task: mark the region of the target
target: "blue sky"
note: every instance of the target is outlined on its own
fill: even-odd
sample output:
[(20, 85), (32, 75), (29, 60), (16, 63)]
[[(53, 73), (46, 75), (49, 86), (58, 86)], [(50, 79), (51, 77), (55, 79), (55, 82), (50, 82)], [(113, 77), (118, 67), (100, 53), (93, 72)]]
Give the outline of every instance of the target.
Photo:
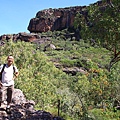
[(96, 2), (99, 0), (58, 0), (60, 1), (56, 0), (0, 0), (0, 35), (7, 34), (16, 34), (20, 32), (25, 32), (29, 33), (29, 30), (28, 32), (27, 28), (29, 24), (30, 19), (35, 17), (36, 13), (41, 10), (46, 9), (53, 8), (61, 8), (75, 6), (82, 6), (91, 4)]

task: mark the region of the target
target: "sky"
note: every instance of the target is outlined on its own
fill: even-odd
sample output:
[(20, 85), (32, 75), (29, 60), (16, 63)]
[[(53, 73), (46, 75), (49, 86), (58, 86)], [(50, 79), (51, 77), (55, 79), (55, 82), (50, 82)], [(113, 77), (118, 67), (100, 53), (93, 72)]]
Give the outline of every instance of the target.
[(7, 34), (16, 34), (22, 32), (30, 33), (29, 32), (27, 29), (28, 25), (29, 25), (30, 19), (35, 18), (37, 12), (41, 10), (52, 8), (54, 9), (61, 8), (77, 6), (82, 6), (86, 5), (87, 6), (94, 3), (98, 1), (99, 0), (0, 0), (0, 35)]

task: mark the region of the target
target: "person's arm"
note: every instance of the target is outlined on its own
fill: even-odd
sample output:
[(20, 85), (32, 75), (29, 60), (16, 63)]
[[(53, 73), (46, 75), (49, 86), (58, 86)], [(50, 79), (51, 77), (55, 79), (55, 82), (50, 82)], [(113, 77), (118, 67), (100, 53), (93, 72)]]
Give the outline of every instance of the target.
[(13, 81), (14, 80), (18, 77), (19, 73), (20, 72), (15, 72), (14, 75)]
[(13, 67), (14, 71), (14, 75), (13, 80), (14, 80), (18, 77), (19, 73), (19, 72), (16, 66)]
[(16, 72), (15, 75), (15, 77), (18, 77), (19, 73), (20, 72)]

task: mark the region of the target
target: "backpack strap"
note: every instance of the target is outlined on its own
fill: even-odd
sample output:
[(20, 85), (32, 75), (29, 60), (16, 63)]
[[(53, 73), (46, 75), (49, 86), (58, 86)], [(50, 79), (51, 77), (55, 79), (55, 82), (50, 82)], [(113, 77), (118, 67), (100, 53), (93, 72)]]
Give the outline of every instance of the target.
[[(1, 75), (2, 73), (3, 72), (6, 65), (7, 64), (4, 64), (2, 70), (1, 71)], [(15, 74), (15, 67), (13, 65), (13, 71)]]
[[(4, 64), (2, 69), (0, 73), (0, 81), (2, 78), (2, 74), (6, 65), (7, 64)], [(15, 73), (15, 67), (13, 65), (13, 73)]]
[(7, 64), (4, 64), (2, 70), (1, 71), (1, 75), (2, 73), (3, 72), (6, 65)]
[(15, 73), (15, 67), (13, 65), (13, 73)]
[(3, 72), (6, 65), (7, 64), (4, 64), (2, 69), (0, 73), (0, 82), (2, 79), (2, 72)]

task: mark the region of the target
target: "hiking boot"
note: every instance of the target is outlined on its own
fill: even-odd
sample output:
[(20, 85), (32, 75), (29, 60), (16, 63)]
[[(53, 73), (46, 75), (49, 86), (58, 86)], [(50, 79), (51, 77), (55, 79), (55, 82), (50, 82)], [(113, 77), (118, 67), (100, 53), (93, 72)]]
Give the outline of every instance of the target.
[(11, 114), (11, 111), (10, 106), (7, 106), (6, 109), (7, 114)]

